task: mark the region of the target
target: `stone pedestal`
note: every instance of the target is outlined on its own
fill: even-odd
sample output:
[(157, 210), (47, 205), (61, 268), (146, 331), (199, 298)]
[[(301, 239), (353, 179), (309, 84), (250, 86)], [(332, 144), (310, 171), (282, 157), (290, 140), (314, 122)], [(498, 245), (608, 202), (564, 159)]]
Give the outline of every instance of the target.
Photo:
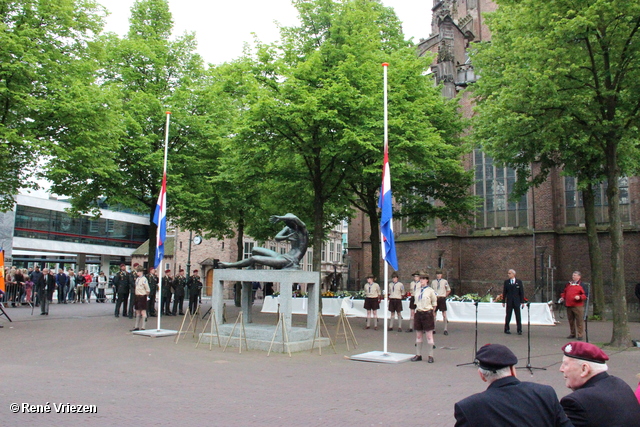
[[(236, 319), (228, 319), (228, 324), (222, 326), (223, 295), (224, 281), (236, 281), (243, 282), (241, 299), (241, 303), (249, 347), (267, 351), (275, 330), (275, 325), (255, 325), (251, 323), (251, 300), (252, 292), (251, 281), (280, 283), (280, 312), (284, 317), (284, 322), (291, 347), (291, 351), (301, 351), (310, 349), (312, 344), (318, 318), (318, 309), (320, 298), (320, 273), (295, 270), (251, 270), (217, 269), (213, 271), (213, 286), (212, 305), (219, 328), (221, 340), (226, 342)], [(291, 290), (294, 283), (307, 283), (308, 302), (307, 328), (292, 328), (292, 294)], [(281, 327), (276, 336), (276, 342), (273, 351), (281, 351), (282, 344)], [(316, 339), (316, 346), (325, 346), (329, 344), (329, 339)], [(211, 339), (210, 334), (203, 334), (203, 343)], [(230, 345), (239, 346), (239, 339), (232, 339)], [(234, 337), (238, 336), (239, 324), (234, 333)]]

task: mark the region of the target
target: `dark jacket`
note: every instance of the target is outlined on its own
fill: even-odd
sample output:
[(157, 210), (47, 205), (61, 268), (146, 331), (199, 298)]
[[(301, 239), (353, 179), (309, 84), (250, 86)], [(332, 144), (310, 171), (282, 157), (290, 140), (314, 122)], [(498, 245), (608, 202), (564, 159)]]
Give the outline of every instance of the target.
[(456, 420), (456, 426), (538, 426), (542, 427), (551, 426), (572, 426), (558, 401), (557, 395), (552, 387), (529, 382), (521, 382), (516, 377), (510, 376), (496, 380), (490, 384), (486, 391), (470, 396), (455, 404), (454, 413)]
[(605, 371), (588, 380), (581, 388), (562, 398), (561, 404), (565, 412), (575, 426), (585, 426), (632, 427), (640, 426), (640, 404), (636, 398), (630, 386), (620, 379), (609, 375)]
[(116, 289), (116, 292), (120, 294), (126, 294), (130, 292), (130, 289), (134, 287), (134, 282), (133, 277), (130, 273), (121, 270), (114, 275), (113, 281), (114, 289)]
[(511, 284), (510, 280), (505, 280), (503, 288), (503, 302), (509, 305), (518, 305), (524, 303), (524, 287), (522, 281), (518, 279), (515, 279), (515, 283)]
[(60, 287), (68, 285), (69, 281), (69, 277), (64, 273), (59, 273), (55, 275), (56, 279), (56, 284)]
[(190, 276), (188, 280), (187, 284), (190, 294), (191, 295), (195, 295), (199, 293), (202, 287), (203, 286), (199, 276)]
[(185, 286), (187, 283), (186, 277), (178, 275), (180, 276), (175, 277), (173, 283), (173, 291), (175, 296), (178, 297), (184, 297), (185, 293)]
[(56, 287), (55, 275), (49, 274), (45, 274), (47, 275), (42, 274), (39, 280), (36, 284), (37, 291), (41, 293), (46, 292), (48, 296), (52, 295)]
[(149, 285), (150, 291), (150, 295), (155, 295), (157, 292), (159, 279), (157, 275), (151, 274), (147, 274), (146, 277)]

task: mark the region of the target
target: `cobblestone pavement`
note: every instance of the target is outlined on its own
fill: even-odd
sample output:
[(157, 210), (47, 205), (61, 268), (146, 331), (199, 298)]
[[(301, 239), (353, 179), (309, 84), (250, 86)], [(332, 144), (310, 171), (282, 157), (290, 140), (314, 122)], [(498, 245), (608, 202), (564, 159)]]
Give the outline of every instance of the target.
[[(5, 308), (13, 323), (0, 317), (0, 358), (0, 424), (4, 426), (44, 425), (49, 426), (199, 425), (232, 426), (239, 425), (346, 426), (410, 425), (453, 426), (453, 406), (456, 401), (485, 389), (473, 366), (455, 366), (473, 360), (474, 324), (450, 323), (448, 336), (442, 335), (442, 324), (438, 323), (434, 364), (419, 363), (383, 364), (351, 361), (344, 357), (383, 348), (383, 331), (364, 330), (364, 319), (350, 319), (359, 347), (348, 351), (344, 339), (337, 343), (337, 355), (328, 347), (319, 356), (318, 351), (287, 354), (243, 350), (241, 355), (236, 348), (223, 349), (202, 344), (196, 349), (192, 335), (186, 335), (175, 345), (173, 337), (151, 338), (131, 335), (134, 320), (113, 317), (114, 304), (74, 304), (60, 305), (53, 303), (48, 316), (40, 316), (37, 308), (31, 316), (31, 307)], [(519, 378), (552, 385), (560, 397), (569, 393), (559, 372), (562, 345), (567, 342), (568, 326), (564, 323), (555, 327), (531, 327), (531, 366), (548, 368), (534, 371), (533, 376), (526, 370), (518, 370)], [(519, 367), (527, 365), (527, 335), (502, 334), (502, 325), (480, 324), (477, 344), (501, 343), (510, 347), (519, 358)], [(623, 351), (606, 350), (610, 357), (610, 373), (622, 378), (635, 388), (640, 367), (640, 348)], [(388, 351), (400, 353), (414, 353), (414, 334), (389, 332)], [(591, 342), (600, 343), (610, 340), (611, 322), (593, 322), (588, 325)], [(95, 405), (97, 412), (90, 414), (55, 414), (54, 403)], [(51, 406), (51, 413), (11, 413), (10, 403)], [(254, 308), (254, 322), (276, 324), (276, 315), (259, 313), (259, 301)], [(179, 330), (181, 317), (163, 318), (162, 328)], [(324, 317), (331, 335), (335, 335), (336, 317)], [(640, 323), (629, 323), (633, 338), (640, 338)], [(228, 301), (227, 319), (235, 319), (238, 310)], [(294, 315), (294, 324), (306, 325), (306, 317)], [(157, 320), (150, 317), (147, 328), (154, 328)]]

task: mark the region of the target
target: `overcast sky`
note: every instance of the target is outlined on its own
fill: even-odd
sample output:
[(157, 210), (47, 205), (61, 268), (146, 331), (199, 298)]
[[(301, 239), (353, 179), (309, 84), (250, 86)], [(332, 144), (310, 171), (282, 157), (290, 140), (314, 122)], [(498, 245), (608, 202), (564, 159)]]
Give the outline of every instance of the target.
[[(251, 33), (255, 33), (262, 42), (274, 42), (280, 37), (274, 20), (284, 26), (293, 26), (297, 24), (297, 12), (290, 0), (169, 0), (170, 9), (174, 22), (174, 35), (182, 35), (185, 31), (195, 32), (199, 47), (198, 51), (207, 63), (218, 64), (238, 58), (241, 54), (245, 42), (252, 43), (253, 37)], [(403, 23), (403, 30), (407, 37), (412, 37), (416, 43), (422, 38), (428, 37), (430, 30), (432, 0), (383, 0), (384, 5), (394, 8), (398, 17)], [(130, 9), (135, 0), (97, 0), (108, 8), (111, 14), (107, 19), (106, 31), (112, 31), (120, 35), (126, 34), (129, 25)]]

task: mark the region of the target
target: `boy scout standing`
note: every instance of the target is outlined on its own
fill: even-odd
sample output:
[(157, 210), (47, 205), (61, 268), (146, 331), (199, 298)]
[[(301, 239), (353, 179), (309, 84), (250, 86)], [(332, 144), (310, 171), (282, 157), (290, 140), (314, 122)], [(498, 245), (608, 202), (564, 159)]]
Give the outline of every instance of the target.
[[(451, 289), (449, 285), (447, 280), (442, 278), (442, 271), (438, 270), (436, 272), (436, 279), (431, 282), (431, 286), (434, 290), (436, 294), (437, 298), (437, 305), (435, 310), (436, 318), (437, 320), (437, 312), (440, 311), (442, 312), (444, 324), (444, 335), (448, 335), (447, 326), (448, 326), (447, 311), (446, 299), (451, 292)], [(436, 332), (434, 328), (434, 333)]]
[(392, 275), (392, 283), (389, 284), (389, 309), (391, 316), (390, 326), (388, 330), (391, 331), (393, 330), (394, 322), (394, 313), (398, 319), (398, 332), (402, 332), (402, 298), (404, 294), (404, 286), (399, 280), (398, 274), (394, 272)]
[(370, 320), (372, 316), (374, 319), (374, 330), (377, 330), (378, 317), (377, 316), (377, 311), (379, 308), (379, 296), (381, 295), (380, 288), (378, 284), (374, 282), (375, 278), (372, 274), (367, 277), (367, 284), (365, 284), (365, 296), (364, 309), (367, 310), (367, 314), (366, 329), (370, 329)]

